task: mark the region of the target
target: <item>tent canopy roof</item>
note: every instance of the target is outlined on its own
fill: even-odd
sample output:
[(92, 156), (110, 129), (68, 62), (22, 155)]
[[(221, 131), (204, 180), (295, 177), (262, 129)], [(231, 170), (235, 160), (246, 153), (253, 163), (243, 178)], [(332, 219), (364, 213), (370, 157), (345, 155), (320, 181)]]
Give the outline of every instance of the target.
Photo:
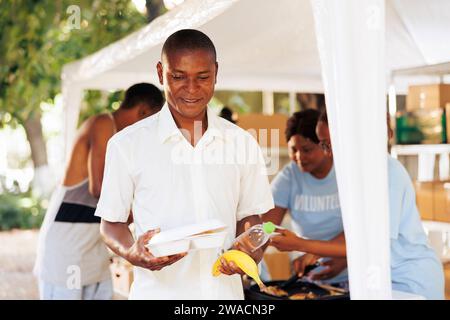
[[(71, 83), (75, 83), (84, 89), (123, 89), (137, 82), (145, 81), (157, 84), (156, 64), (159, 60), (162, 44), (167, 37), (178, 29), (193, 28), (201, 30), (210, 36), (217, 48), (219, 67), (218, 89), (243, 90), (295, 91), (300, 92), (323, 92), (319, 59), (310, 0), (281, 0), (277, 1), (241, 0), (186, 0), (184, 3), (164, 15), (159, 17), (147, 26), (83, 59), (66, 65), (63, 71), (63, 80)], [(450, 42), (448, 38), (450, 31), (450, 1), (442, 0), (386, 0), (386, 74), (388, 79), (391, 70), (450, 61)], [(416, 78), (413, 82), (422, 81), (423, 78)]]

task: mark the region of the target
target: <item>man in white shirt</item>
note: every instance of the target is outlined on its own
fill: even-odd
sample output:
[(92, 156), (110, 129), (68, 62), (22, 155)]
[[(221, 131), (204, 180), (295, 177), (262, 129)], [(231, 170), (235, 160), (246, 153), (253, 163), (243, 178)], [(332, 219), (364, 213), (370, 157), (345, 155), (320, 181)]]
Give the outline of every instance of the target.
[[(190, 29), (177, 31), (167, 39), (163, 46), (161, 60), (157, 66), (159, 81), (163, 85), (167, 102), (159, 113), (126, 129), (112, 138), (108, 144), (103, 186), (96, 214), (102, 218), (101, 231), (106, 244), (117, 254), (123, 257), (135, 266), (135, 278), (130, 294), (130, 299), (243, 299), (242, 283), (239, 274), (243, 272), (234, 264), (224, 262), (221, 267), (222, 276), (213, 277), (211, 272), (218, 250), (203, 250), (164, 257), (154, 257), (145, 245), (156, 232), (211, 219), (219, 219), (228, 226), (228, 235), (224, 247), (229, 248), (233, 243), (233, 239), (251, 225), (261, 222), (259, 215), (273, 208), (273, 201), (261, 151), (255, 139), (248, 133), (231, 123), (215, 115), (207, 106), (214, 93), (218, 67), (215, 48), (211, 40), (202, 32)], [(137, 240), (135, 241), (128, 227), (132, 210)], [(261, 259), (261, 251), (255, 259)]]

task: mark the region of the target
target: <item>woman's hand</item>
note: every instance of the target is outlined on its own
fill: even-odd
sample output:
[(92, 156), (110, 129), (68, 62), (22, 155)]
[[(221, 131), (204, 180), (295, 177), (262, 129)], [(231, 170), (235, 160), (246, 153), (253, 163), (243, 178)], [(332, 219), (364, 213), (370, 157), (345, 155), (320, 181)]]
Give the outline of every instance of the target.
[(346, 258), (332, 258), (329, 260), (325, 261), (320, 264), (325, 267), (323, 270), (316, 272), (312, 272), (312, 274), (311, 278), (314, 280), (325, 280), (333, 278), (338, 275), (347, 268), (347, 262)]
[(299, 250), (299, 245), (303, 240), (303, 239), (297, 236), (294, 232), (284, 229), (278, 229), (275, 231), (281, 234), (271, 238), (270, 243), (270, 245), (274, 246), (276, 248), (280, 251), (295, 251)]
[(302, 277), (304, 274), (305, 268), (310, 265), (314, 265), (320, 258), (319, 256), (307, 253), (293, 261), (293, 268), (296, 273), (297, 273), (298, 277)]

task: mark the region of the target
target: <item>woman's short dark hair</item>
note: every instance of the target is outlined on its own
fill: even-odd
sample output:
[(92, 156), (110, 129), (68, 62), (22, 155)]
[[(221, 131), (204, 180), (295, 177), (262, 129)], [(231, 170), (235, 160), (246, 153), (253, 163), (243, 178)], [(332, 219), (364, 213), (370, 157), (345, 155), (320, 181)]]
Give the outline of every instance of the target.
[(286, 141), (289, 141), (291, 137), (297, 134), (309, 139), (313, 142), (317, 144), (320, 142), (316, 134), (316, 127), (320, 114), (319, 110), (311, 109), (307, 109), (307, 110), (296, 112), (288, 119), (285, 133)]
[(235, 123), (235, 122), (232, 117), (233, 117), (233, 112), (229, 107), (225, 106), (220, 110), (219, 116), (233, 123)]

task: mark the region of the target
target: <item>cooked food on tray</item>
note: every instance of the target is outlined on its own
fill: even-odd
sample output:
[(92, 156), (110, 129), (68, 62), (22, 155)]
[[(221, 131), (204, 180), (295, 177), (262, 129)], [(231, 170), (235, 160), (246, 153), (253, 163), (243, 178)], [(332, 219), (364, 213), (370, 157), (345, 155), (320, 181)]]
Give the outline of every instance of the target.
[(307, 292), (309, 293), (296, 293), (289, 296), (289, 299), (292, 300), (303, 300), (316, 299), (318, 296), (312, 292)]
[(254, 284), (247, 288), (245, 290), (246, 299), (251, 300), (345, 300), (349, 299), (349, 294), (347, 290), (341, 288), (320, 283), (315, 283), (304, 281), (299, 281), (289, 286), (289, 288), (284, 287), (285, 281), (268, 281), (264, 287), (259, 287), (258, 285)]
[(274, 296), (281, 297), (288, 296), (288, 292), (284, 290), (277, 286), (268, 286), (260, 290), (263, 292)]

